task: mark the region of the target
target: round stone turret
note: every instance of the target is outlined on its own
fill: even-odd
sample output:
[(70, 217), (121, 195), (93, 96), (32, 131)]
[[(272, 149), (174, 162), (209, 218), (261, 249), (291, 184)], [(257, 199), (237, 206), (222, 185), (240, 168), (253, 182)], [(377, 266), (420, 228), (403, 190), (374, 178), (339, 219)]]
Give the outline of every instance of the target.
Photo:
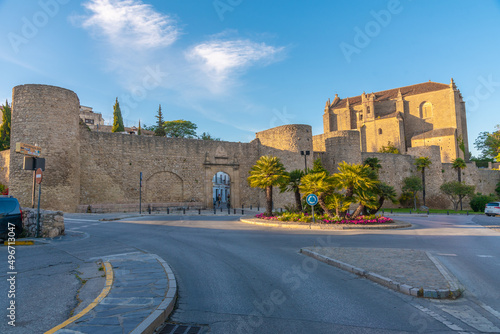
[(22, 206), (31, 206), (33, 172), (23, 170), (23, 155), (14, 151), (17, 142), (33, 145), (41, 146), (41, 157), (45, 158), (45, 169), (43, 173), (41, 207), (44, 209), (74, 212), (79, 202), (80, 192), (80, 169), (79, 152), (80, 148), (79, 135), (79, 109), (80, 103), (77, 95), (72, 91), (58, 87), (43, 85), (29, 84), (14, 87), (12, 100), (11, 139), (10, 180), (9, 188), (10, 194), (18, 198)]

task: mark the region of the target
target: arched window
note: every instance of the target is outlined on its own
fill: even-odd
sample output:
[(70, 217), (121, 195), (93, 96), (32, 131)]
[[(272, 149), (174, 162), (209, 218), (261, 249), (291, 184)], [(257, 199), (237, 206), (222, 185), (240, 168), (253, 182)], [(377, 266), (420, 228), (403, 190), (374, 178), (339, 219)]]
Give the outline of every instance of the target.
[(429, 102), (425, 102), (421, 104), (421, 118), (429, 118), (433, 116), (433, 107), (431, 103)]
[(382, 128), (379, 128), (378, 130), (378, 134), (381, 135), (383, 133)]

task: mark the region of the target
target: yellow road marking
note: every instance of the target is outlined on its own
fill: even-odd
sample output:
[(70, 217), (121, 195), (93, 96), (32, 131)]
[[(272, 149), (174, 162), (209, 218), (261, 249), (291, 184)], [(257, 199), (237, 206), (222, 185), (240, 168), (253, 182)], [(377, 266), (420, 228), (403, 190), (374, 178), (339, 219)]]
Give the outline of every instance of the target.
[(16, 241), (14, 242), (4, 241), (4, 245), (12, 246), (27, 245), (34, 245), (34, 241)]
[(99, 296), (90, 304), (78, 314), (68, 319), (59, 325), (44, 333), (45, 334), (52, 334), (61, 329), (80, 318), (90, 311), (96, 306), (106, 297), (110, 290), (113, 282), (113, 270), (111, 264), (107, 261), (104, 263), (106, 272), (106, 279), (105, 286)]

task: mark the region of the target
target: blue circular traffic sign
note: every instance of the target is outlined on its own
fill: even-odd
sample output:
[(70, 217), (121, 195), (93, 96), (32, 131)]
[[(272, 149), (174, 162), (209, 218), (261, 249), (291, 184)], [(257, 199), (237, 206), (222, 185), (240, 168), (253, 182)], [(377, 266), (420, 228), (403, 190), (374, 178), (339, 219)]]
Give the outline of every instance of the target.
[(312, 206), (316, 205), (318, 203), (318, 199), (317, 195), (313, 194), (309, 194), (308, 196), (307, 194), (306, 200), (307, 204), (311, 205)]

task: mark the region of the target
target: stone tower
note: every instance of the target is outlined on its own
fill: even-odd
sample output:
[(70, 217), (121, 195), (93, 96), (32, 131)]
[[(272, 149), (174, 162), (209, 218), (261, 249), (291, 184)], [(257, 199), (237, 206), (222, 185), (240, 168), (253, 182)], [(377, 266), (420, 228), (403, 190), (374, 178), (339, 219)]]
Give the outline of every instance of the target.
[(15, 151), (15, 143), (20, 142), (40, 146), (42, 150), (41, 155), (46, 161), (46, 168), (43, 174), (41, 205), (41, 209), (61, 210), (74, 213), (79, 202), (80, 192), (80, 167), (79, 108), (80, 104), (77, 95), (72, 91), (54, 86), (29, 84), (14, 87), (12, 101), (11, 139), (10, 180), (9, 188), (10, 194), (18, 198), (22, 206), (30, 206), (33, 176), (33, 172), (23, 170), (23, 156)]

